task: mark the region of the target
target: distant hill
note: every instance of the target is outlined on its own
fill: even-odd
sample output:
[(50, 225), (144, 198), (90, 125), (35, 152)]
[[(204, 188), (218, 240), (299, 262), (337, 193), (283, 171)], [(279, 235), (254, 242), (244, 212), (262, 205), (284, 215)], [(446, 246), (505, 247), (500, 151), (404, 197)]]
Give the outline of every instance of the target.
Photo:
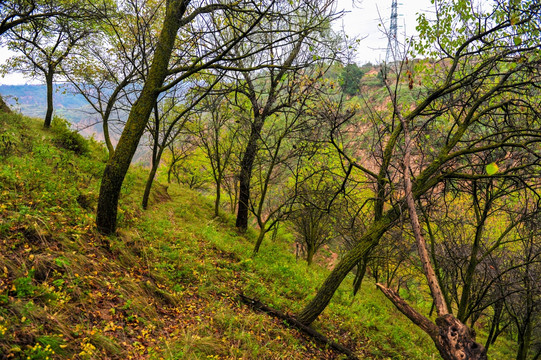
[[(82, 95), (76, 93), (69, 88), (69, 85), (55, 85), (54, 98), (54, 114), (66, 119), (72, 124), (72, 128), (78, 130), (78, 132), (87, 137), (93, 136), (96, 140), (104, 141), (103, 130), (100, 121), (99, 115), (95, 112)], [(26, 116), (36, 118), (44, 118), (46, 110), (46, 85), (0, 85), (0, 94), (4, 100), (14, 112), (18, 112)], [(147, 165), (150, 163), (150, 154), (148, 146), (145, 146), (146, 141), (141, 141), (141, 143), (132, 161), (132, 162)], [(120, 133), (114, 133), (118, 129), (113, 128), (112, 139), (114, 146), (118, 140)]]
[[(76, 94), (70, 90), (69, 85), (55, 85), (54, 98), (54, 114), (62, 117), (68, 120), (77, 129), (85, 129), (80, 131), (86, 135), (96, 134), (94, 135), (101, 140), (102, 134), (101, 126), (89, 126), (99, 121), (99, 117), (81, 94)], [(41, 118), (45, 117), (46, 107), (46, 85), (0, 85), (0, 94), (13, 111), (19, 112), (27, 116)]]

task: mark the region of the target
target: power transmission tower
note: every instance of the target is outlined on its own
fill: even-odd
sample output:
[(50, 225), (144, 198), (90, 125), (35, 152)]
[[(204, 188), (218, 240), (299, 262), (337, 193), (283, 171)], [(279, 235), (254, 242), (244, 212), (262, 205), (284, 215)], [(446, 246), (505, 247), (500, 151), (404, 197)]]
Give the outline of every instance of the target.
[(398, 18), (398, 4), (397, 0), (392, 0), (391, 13), (389, 30), (388, 39), (388, 45), (387, 49), (385, 62), (388, 63), (394, 61), (394, 57), (397, 55), (396, 52), (398, 49), (398, 26), (397, 22)]

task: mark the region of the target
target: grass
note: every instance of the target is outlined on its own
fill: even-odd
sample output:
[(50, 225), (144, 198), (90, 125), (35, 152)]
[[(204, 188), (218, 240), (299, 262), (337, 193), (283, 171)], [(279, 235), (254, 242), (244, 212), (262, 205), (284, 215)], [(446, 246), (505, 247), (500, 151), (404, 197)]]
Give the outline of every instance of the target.
[[(214, 219), (212, 200), (181, 186), (157, 184), (155, 195), (148, 210), (143, 212), (139, 206), (146, 174), (144, 169), (135, 167), (130, 170), (123, 187), (119, 213), (119, 230), (116, 236), (103, 237), (94, 230), (94, 217), (99, 181), (105, 163), (106, 155), (101, 144), (88, 140), (89, 152), (81, 155), (59, 146), (58, 132), (41, 128), (41, 122), (14, 114), (0, 114), (0, 244), (0, 351), (6, 358), (43, 359), (341, 359), (341, 355), (323, 347), (277, 320), (253, 311), (239, 302), (236, 297), (241, 292), (286, 312), (295, 313), (310, 299), (329, 272), (324, 266), (307, 266), (304, 261), (294, 259), (292, 236), (283, 233), (274, 240), (266, 239), (258, 257), (251, 257), (256, 232), (237, 234), (232, 216), (224, 214)], [(352, 278), (348, 278), (337, 292), (329, 307), (314, 325), (322, 333), (354, 350), (362, 359), (425, 359), (438, 358), (429, 338), (398, 313), (370, 281), (366, 281), (356, 298), (352, 298)]]

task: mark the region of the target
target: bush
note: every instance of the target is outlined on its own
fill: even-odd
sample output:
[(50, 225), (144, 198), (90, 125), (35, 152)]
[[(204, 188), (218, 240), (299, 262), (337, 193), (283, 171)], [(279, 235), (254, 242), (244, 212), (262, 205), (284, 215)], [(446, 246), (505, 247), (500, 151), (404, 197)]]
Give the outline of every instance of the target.
[(53, 131), (57, 134), (57, 138), (55, 140), (56, 145), (65, 149), (70, 150), (74, 152), (78, 155), (85, 155), (90, 152), (90, 148), (87, 140), (81, 135), (77, 132), (70, 129), (70, 125), (68, 121), (62, 118), (55, 116), (52, 122), (52, 127)]

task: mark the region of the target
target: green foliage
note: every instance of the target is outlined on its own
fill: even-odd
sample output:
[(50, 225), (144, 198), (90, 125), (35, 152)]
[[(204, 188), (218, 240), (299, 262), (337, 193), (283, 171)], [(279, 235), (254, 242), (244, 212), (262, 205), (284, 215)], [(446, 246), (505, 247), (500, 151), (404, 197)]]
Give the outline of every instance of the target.
[(353, 63), (352, 63), (345, 66), (342, 71), (340, 79), (340, 84), (342, 89), (344, 93), (348, 95), (353, 96), (358, 94), (360, 90), (360, 82), (364, 74), (363, 70)]
[(56, 133), (57, 137), (55, 142), (58, 146), (71, 151), (78, 155), (85, 155), (89, 153), (90, 149), (89, 142), (81, 135), (76, 131), (70, 130), (70, 123), (66, 120), (62, 118), (55, 116), (52, 122), (52, 130)]
[(184, 159), (173, 167), (172, 171), (178, 183), (186, 185), (191, 189), (204, 189), (213, 181), (211, 169), (209, 162), (201, 148), (198, 148), (193, 151)]
[(45, 345), (44, 347), (41, 343), (36, 343), (35, 345), (27, 349), (23, 352), (24, 356), (23, 358), (25, 359), (32, 360), (49, 360), (55, 353), (53, 349), (52, 349), (50, 345)]
[(29, 272), (26, 276), (17, 278), (13, 282), (13, 287), (15, 291), (17, 297), (23, 298), (24, 297), (29, 297), (33, 296), (37, 288), (33, 283), (33, 272)]
[(486, 171), (488, 175), (495, 175), (499, 170), (499, 168), (497, 164), (493, 162), (487, 165), (486, 166)]
[[(93, 231), (93, 212), (83, 209), (76, 199), (82, 193), (95, 198), (104, 164), (103, 149), (91, 149), (89, 156), (81, 157), (49, 145), (56, 139), (56, 134), (43, 130), (39, 122), (13, 115), (0, 121), (16, 142), (30, 145), (4, 157), (0, 173), (0, 334), (0, 353), (29, 359), (64, 358), (164, 358), (168, 359), (233, 358), (309, 358), (332, 358), (336, 354), (313, 343), (264, 314), (255, 312), (237, 301), (238, 293), (243, 292), (284, 311), (298, 311), (329, 273), (324, 256), (317, 257), (315, 263), (322, 266), (309, 267), (292, 254), (293, 236), (279, 232), (275, 240), (266, 241), (257, 257), (251, 258), (255, 234), (239, 235), (234, 227), (232, 218), (214, 218), (212, 201), (185, 186), (170, 185), (169, 190), (172, 200), (156, 205), (143, 214), (137, 209), (147, 172), (136, 167), (128, 174), (120, 204), (122, 227), (117, 236), (105, 238)], [(381, 293), (373, 291), (374, 284), (366, 282), (361, 290), (362, 301), (354, 300), (350, 290), (353, 277), (349, 276), (329, 308), (315, 325), (324, 334), (340, 342), (345, 338), (365, 358), (424, 359), (432, 357), (434, 351), (424, 334), (398, 313)], [(426, 301), (422, 294), (416, 294), (421, 300)]]

